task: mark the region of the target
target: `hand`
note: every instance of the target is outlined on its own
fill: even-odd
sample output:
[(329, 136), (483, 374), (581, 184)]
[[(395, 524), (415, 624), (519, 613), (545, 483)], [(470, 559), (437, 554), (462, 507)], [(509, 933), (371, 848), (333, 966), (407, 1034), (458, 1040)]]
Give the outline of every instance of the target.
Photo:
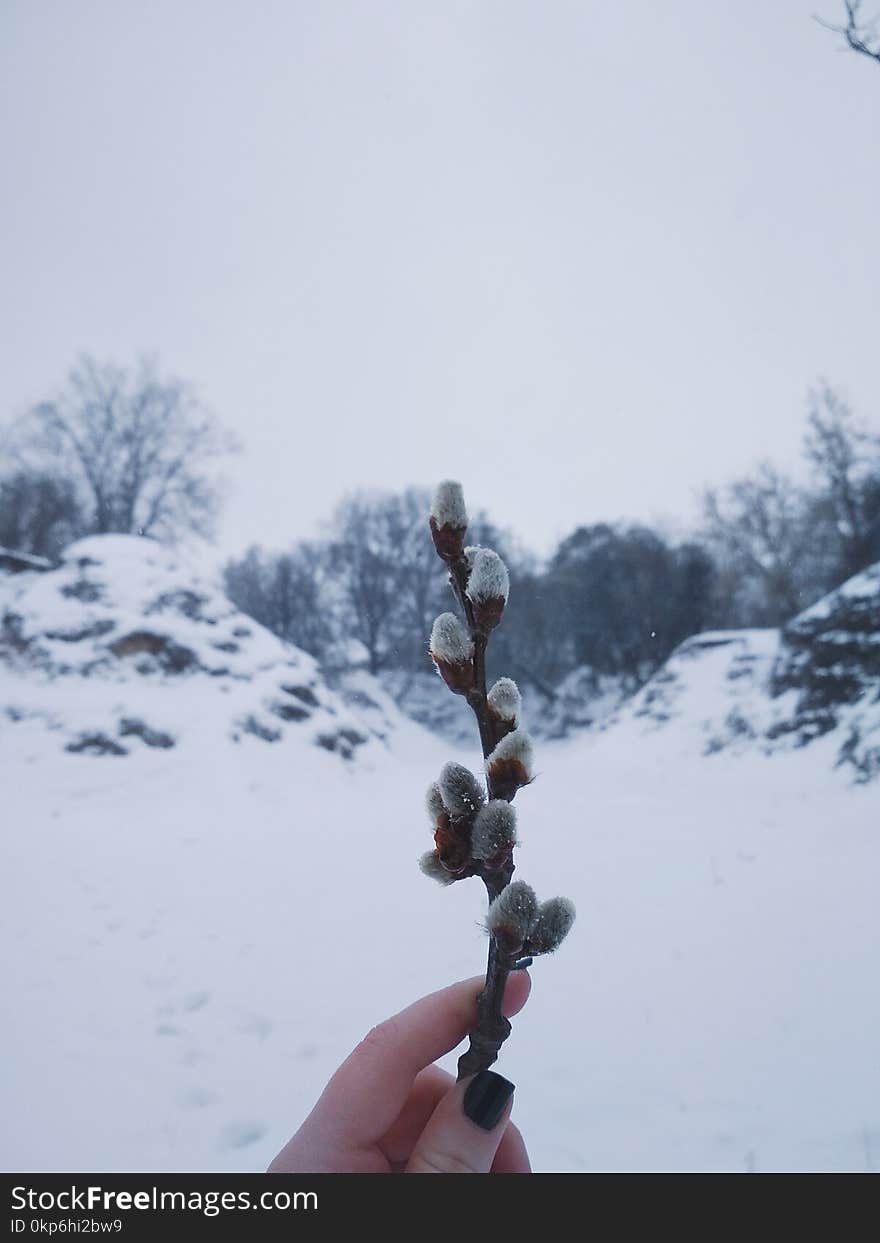
[[(423, 998), (373, 1029), (335, 1072), (308, 1118), (270, 1165), (269, 1172), (448, 1173), (531, 1173), (523, 1138), (509, 1119), (514, 1085), (489, 1070), (458, 1083), (432, 1062), (455, 1047), (472, 1027), (476, 1016), (476, 999), (485, 981), (476, 978), (446, 988)], [(529, 975), (520, 970), (509, 977), (504, 999), (504, 1013), (510, 1017), (523, 1007), (530, 991)]]

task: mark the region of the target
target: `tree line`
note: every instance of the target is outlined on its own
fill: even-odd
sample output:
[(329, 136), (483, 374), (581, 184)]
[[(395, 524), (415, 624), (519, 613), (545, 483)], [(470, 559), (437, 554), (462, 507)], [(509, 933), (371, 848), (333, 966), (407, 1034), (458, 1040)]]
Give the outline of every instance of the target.
[[(804, 482), (798, 482), (767, 461), (725, 487), (705, 491), (700, 527), (687, 541), (675, 542), (648, 526), (602, 523), (581, 526), (563, 539), (543, 566), (507, 530), (500, 530), (481, 512), (470, 527), (468, 540), (496, 548), (509, 566), (516, 602), (493, 648), (498, 667), (549, 695), (564, 676), (582, 665), (639, 686), (683, 639), (704, 629), (780, 625), (857, 571), (880, 559), (880, 437), (859, 420), (832, 386), (822, 383), (811, 393), (803, 440)], [(446, 590), (424, 531), (430, 492), (414, 487), (399, 493), (349, 495), (337, 505), (324, 539), (295, 544), (281, 553), (254, 547), (225, 567), (229, 597), (269, 628), (331, 665), (344, 666), (359, 657), (372, 672), (426, 669), (425, 644), (433, 618), (446, 607)]]
[[(492, 649), (499, 668), (549, 696), (568, 673), (584, 666), (636, 686), (649, 677), (683, 638), (708, 628), (779, 625), (880, 556), (880, 438), (825, 381), (809, 394), (799, 480), (765, 461), (747, 475), (704, 493), (701, 521), (687, 540), (677, 541), (645, 525), (597, 523), (576, 527), (543, 562), (484, 512), (473, 518), (468, 539), (497, 549), (507, 563), (517, 603)], [(53, 558), (72, 540), (92, 533), (141, 533), (172, 540), (191, 530), (209, 537), (223, 496), (212, 466), (236, 446), (184, 382), (161, 377), (154, 362), (144, 361), (129, 371), (83, 357), (54, 398), (38, 404), (4, 430), (0, 474), (0, 546)], [(372, 672), (426, 670), (426, 639), (435, 616), (449, 604), (424, 523), (431, 499), (427, 489), (411, 487), (397, 493), (360, 491), (341, 498), (320, 539), (293, 542), (283, 550), (253, 547), (224, 567), (230, 599), (269, 629), (337, 669), (361, 662)]]

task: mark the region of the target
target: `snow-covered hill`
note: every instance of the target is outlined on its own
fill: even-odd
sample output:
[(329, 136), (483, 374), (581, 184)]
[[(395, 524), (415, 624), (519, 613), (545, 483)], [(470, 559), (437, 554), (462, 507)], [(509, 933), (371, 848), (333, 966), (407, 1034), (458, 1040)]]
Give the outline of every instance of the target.
[(360, 710), (329, 689), (313, 658), (279, 639), (233, 607), (215, 584), (194, 572), (180, 555), (149, 539), (112, 535), (87, 538), (69, 547), (59, 568), (32, 559), (0, 558), (0, 734), (14, 727), (18, 732), (49, 733), (49, 742), (73, 754), (123, 756), (144, 748), (170, 748), (208, 737), (218, 745), (255, 739), (264, 745), (302, 736), (346, 761), (381, 744), (399, 717), (387, 700), (382, 706), (360, 693)]
[(648, 728), (664, 728), (672, 724), (681, 735), (691, 737), (702, 754), (758, 749), (767, 754), (800, 748), (822, 738), (824, 762), (842, 769), (860, 783), (880, 776), (880, 563), (853, 578), (794, 619), (785, 629), (707, 632), (685, 641), (621, 714), (643, 722)]

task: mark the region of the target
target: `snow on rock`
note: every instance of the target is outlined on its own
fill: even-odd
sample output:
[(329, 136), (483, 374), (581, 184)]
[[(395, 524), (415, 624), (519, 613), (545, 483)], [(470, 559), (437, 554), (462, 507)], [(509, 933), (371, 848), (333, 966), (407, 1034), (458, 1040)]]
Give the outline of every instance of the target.
[(621, 714), (656, 729), (674, 720), (700, 737), (703, 754), (757, 747), (769, 754), (777, 750), (799, 748), (822, 738), (830, 764), (852, 770), (857, 781), (866, 781), (880, 774), (880, 563), (848, 581), (793, 620), (782, 630), (719, 631), (701, 634), (683, 642)]
[(0, 728), (28, 726), (57, 733), (59, 744), (72, 754), (121, 756), (142, 748), (167, 749), (205, 733), (237, 742), (279, 743), (293, 733), (346, 760), (378, 744), (392, 724), (386, 711), (380, 727), (328, 688), (315, 660), (235, 609), (214, 582), (194, 572), (178, 553), (147, 538), (105, 534), (81, 540), (68, 548), (58, 568), (42, 565), (10, 567), (0, 559)]
[(777, 738), (790, 737), (800, 744), (833, 731), (842, 735), (838, 761), (852, 766), (861, 781), (880, 775), (880, 562), (843, 584), (792, 621), (783, 631), (784, 645), (772, 677), (772, 692), (794, 698), (793, 710), (774, 724), (770, 735)]

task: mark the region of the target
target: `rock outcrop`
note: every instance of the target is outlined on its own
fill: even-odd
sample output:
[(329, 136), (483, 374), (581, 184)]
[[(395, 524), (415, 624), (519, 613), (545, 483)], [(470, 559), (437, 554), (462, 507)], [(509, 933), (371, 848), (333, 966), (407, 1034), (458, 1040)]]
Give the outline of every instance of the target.
[(773, 695), (787, 697), (792, 707), (769, 729), (770, 738), (792, 737), (799, 746), (834, 730), (842, 733), (839, 762), (851, 765), (862, 780), (880, 773), (880, 562), (851, 579), (809, 608), (784, 628), (781, 651), (773, 669), (770, 688)]
[(830, 746), (834, 764), (851, 770), (857, 782), (867, 781), (880, 774), (880, 563), (844, 583), (779, 630), (718, 631), (699, 635), (683, 642), (625, 710), (649, 727), (660, 728), (671, 722), (698, 730), (705, 754), (757, 746), (766, 752), (803, 747), (821, 738)]

